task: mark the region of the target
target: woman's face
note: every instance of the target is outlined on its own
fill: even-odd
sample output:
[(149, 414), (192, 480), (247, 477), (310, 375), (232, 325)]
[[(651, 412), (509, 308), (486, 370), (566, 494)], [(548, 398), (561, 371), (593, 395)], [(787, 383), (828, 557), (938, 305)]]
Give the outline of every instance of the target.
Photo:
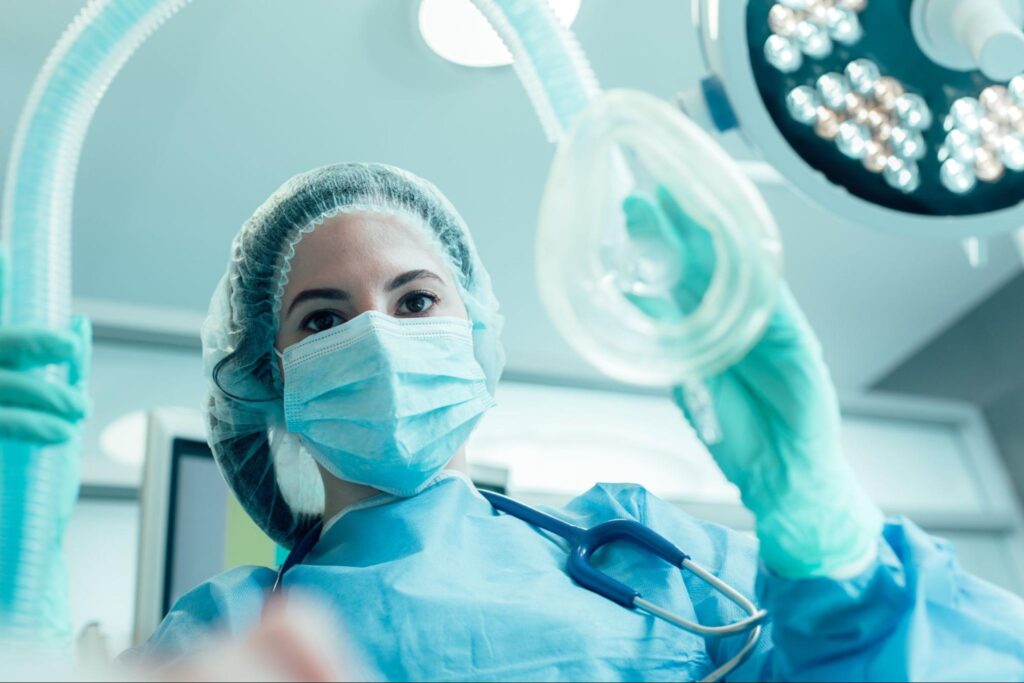
[(363, 313), (373, 311), (400, 318), (443, 316), (469, 319), (466, 310), (447, 264), (425, 229), (410, 218), (378, 213), (352, 213), (335, 216), (302, 237), (296, 248), (282, 301), (276, 345), (281, 351), (311, 335), (345, 323)]

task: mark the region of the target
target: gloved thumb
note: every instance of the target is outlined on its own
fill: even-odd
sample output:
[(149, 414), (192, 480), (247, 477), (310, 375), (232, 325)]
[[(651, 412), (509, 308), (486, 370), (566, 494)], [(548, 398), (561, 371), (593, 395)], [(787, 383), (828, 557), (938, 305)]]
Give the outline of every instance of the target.
[(86, 316), (74, 316), (71, 321), (70, 330), (78, 341), (78, 350), (70, 364), (69, 373), (69, 384), (76, 387), (84, 388), (88, 380), (92, 351), (92, 329), (91, 322)]

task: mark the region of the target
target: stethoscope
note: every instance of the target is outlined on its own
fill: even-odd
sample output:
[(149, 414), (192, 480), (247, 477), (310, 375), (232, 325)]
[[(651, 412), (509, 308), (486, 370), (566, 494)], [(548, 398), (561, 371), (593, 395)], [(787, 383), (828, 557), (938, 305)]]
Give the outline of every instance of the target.
[[(570, 544), (567, 574), (579, 585), (628, 609), (642, 611), (682, 629), (701, 636), (714, 638), (748, 634), (747, 641), (736, 655), (706, 677), (705, 681), (720, 680), (746, 660), (758, 642), (768, 612), (757, 608), (752, 601), (694, 561), (670, 541), (637, 521), (624, 519), (611, 520), (586, 529), (576, 526), (505, 496), (490, 491), (479, 490), (495, 509), (559, 536)], [(643, 598), (640, 592), (614, 579), (591, 564), (591, 558), (602, 547), (616, 541), (625, 541), (648, 551), (672, 565), (691, 572), (714, 588), (747, 613), (747, 617), (722, 626), (705, 626), (681, 617)], [(323, 524), (321, 520), (316, 524), (293, 548), (279, 569), (271, 593), (279, 593), (285, 573), (303, 561), (319, 540)]]

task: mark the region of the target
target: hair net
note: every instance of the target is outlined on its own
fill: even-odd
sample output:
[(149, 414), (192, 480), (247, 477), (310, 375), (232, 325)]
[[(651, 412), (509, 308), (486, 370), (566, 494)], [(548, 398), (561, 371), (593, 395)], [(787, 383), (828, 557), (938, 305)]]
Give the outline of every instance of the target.
[(289, 549), (323, 513), (324, 497), (322, 482), (314, 461), (295, 436), (285, 431), (282, 401), (282, 384), (274, 351), (281, 302), (295, 248), (301, 238), (329, 218), (342, 213), (371, 212), (409, 216), (428, 230), (449, 264), (473, 325), (474, 354), (486, 374), (488, 387), (493, 395), (505, 361), (499, 338), (502, 322), (489, 277), (479, 260), (464, 220), (434, 185), (403, 170), (381, 164), (349, 163), (328, 166), (295, 176), (280, 187), (242, 227), (234, 241), (227, 271), (216, 288), (202, 332), (205, 371), (210, 381), (206, 403), (208, 440), (217, 462), (231, 489), (252, 519), (277, 543)]

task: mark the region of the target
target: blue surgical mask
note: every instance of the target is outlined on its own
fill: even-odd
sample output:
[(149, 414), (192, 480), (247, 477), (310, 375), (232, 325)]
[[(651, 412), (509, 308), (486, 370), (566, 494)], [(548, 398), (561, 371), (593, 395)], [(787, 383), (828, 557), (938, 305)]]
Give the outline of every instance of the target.
[(496, 403), (486, 387), (484, 371), (474, 357), (471, 322), (447, 317), (400, 319), (371, 311), (287, 348), (282, 355), (284, 372), (284, 408), (287, 430), (297, 435), (319, 464), (336, 477), (401, 496), (412, 496), (426, 487), (462, 446), (485, 411)]

